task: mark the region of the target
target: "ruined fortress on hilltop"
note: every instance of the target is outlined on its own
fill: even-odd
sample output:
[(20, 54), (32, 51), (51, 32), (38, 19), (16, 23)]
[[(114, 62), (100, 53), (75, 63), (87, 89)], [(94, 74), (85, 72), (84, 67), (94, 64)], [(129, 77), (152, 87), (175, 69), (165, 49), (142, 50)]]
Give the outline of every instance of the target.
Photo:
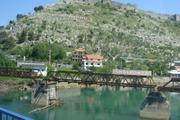
[(79, 2), (82, 3), (89, 3), (93, 4), (99, 2), (103, 3), (101, 4), (111, 3), (111, 0), (61, 0), (62, 3), (68, 3), (66, 4), (71, 3)]

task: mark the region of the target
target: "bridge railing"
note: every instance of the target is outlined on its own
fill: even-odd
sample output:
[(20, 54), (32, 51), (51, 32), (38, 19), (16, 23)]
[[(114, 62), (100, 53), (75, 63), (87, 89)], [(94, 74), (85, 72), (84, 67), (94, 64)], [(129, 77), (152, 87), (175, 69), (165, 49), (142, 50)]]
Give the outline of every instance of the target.
[(3, 108), (0, 108), (0, 120), (34, 120), (30, 118), (24, 116), (11, 111), (7, 110)]
[(27, 78), (33, 78), (37, 77), (37, 74), (31, 69), (18, 68), (8, 67), (0, 67), (0, 76), (16, 77)]

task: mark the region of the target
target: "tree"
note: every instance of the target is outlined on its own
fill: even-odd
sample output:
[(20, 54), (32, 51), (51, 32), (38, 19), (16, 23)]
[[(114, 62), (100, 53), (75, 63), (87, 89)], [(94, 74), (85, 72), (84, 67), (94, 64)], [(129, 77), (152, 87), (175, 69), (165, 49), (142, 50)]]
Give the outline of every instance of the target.
[(41, 42), (39, 43), (34, 46), (33, 46), (31, 55), (29, 56), (35, 59), (46, 60), (48, 60), (49, 56), (49, 49), (51, 49), (51, 59), (54, 60), (61, 60), (65, 58), (66, 57), (66, 53), (63, 47), (60, 45), (56, 43), (50, 44), (46, 42), (46, 43)]
[(5, 56), (6, 55), (0, 54), (0, 59), (1, 57), (0, 62), (0, 67), (15, 67), (16, 66), (15, 62), (12, 61)]
[(13, 37), (9, 37), (4, 41), (3, 50), (6, 50), (14, 48), (16, 46), (15, 39)]
[(27, 36), (27, 31), (25, 30), (23, 30), (19, 36), (18, 34), (18, 43), (20, 44), (24, 42), (25, 40), (26, 42)]
[(17, 14), (16, 19), (19, 20), (27, 16), (22, 14)]
[(32, 58), (44, 60), (48, 60), (48, 49), (47, 44), (43, 43), (39, 43), (34, 46), (33, 47), (31, 55)]
[(60, 45), (56, 43), (55, 43), (51, 45), (52, 47), (52, 59), (58, 60), (62, 59), (61, 60), (66, 57), (66, 53), (63, 47)]
[(35, 13), (36, 12), (43, 10), (45, 8), (41, 5), (34, 8)]
[(28, 34), (28, 40), (31, 41), (35, 39), (35, 36), (33, 31), (29, 31)]
[(13, 48), (16, 44), (15, 43), (15, 39), (13, 37), (9, 36), (9, 34), (7, 32), (3, 31), (4, 32), (0, 32), (0, 41), (1, 47), (0, 48), (4, 50), (7, 50)]

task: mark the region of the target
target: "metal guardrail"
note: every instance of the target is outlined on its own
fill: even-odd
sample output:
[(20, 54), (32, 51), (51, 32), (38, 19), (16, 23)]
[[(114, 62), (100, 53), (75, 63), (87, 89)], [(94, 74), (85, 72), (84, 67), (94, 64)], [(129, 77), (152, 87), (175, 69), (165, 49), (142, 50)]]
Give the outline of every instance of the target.
[(11, 111), (7, 110), (3, 108), (0, 108), (0, 120), (34, 120), (30, 118), (24, 116)]

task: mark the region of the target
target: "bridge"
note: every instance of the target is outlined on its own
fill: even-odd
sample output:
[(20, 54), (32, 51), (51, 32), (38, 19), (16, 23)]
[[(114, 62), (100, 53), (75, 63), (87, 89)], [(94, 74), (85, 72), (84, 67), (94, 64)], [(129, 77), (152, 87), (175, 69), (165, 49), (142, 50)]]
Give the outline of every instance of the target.
[(34, 70), (30, 69), (25, 68), (27, 69), (19, 68), (5, 67), (0, 67), (0, 76), (16, 77), (23, 78), (36, 78), (37, 76), (38, 75), (34, 72), (32, 71)]
[(154, 82), (153, 81), (152, 76), (146, 75), (130, 75), (120, 74), (122, 75), (116, 74), (100, 73), (86, 72), (68, 71), (50, 71), (48, 74), (49, 79), (48, 77), (47, 79), (48, 81), (61, 82), (75, 83), (87, 85), (91, 85), (94, 84), (102, 86), (102, 85), (113, 86), (132, 87), (139, 88), (137, 87), (144, 88), (153, 88), (156, 86)]
[[(75, 83), (89, 85), (95, 84), (100, 85), (118, 86), (129, 87), (135, 87), (148, 88), (152, 88), (156, 86), (153, 81), (151, 73), (150, 75), (144, 74), (115, 74), (101, 73), (87, 72), (69, 71), (49, 71), (47, 77), (43, 78), (44, 79), (52, 83), (53, 82), (62, 82)], [(0, 67), (0, 76), (21, 77), (19, 78), (30, 78), (32, 79), (41, 78), (41, 76), (37, 76), (37, 74), (31, 69), (12, 68), (8, 68)]]
[(158, 89), (158, 91), (167, 92), (173, 92), (180, 93), (180, 78), (172, 78), (171, 80), (166, 83), (162, 86), (160, 86), (156, 89)]
[(121, 71), (118, 73), (119, 71), (116, 70), (111, 73), (113, 74), (107, 73), (99, 73), (89, 72), (69, 71), (61, 71), (63, 70), (57, 71), (49, 71), (47, 77), (43, 78), (41, 76), (37, 76), (36, 72), (35, 72), (31, 69), (12, 68), (8, 68), (0, 67), (0, 76), (20, 77), (21, 78), (29, 78), (34, 79), (41, 78), (47, 81), (46, 82), (46, 83), (55, 84), (58, 82), (62, 82), (73, 83), (83, 84), (87, 86), (90, 85), (98, 85), (103, 86), (103, 85), (107, 86), (111, 86), (120, 87), (120, 86), (125, 87), (144, 88), (156, 88), (159, 90), (157, 91), (168, 92), (179, 92), (180, 94), (180, 78), (171, 78), (169, 82), (166, 83), (162, 86), (157, 86), (154, 81), (153, 78), (152, 74), (146, 71), (146, 72), (142, 74), (142, 71), (133, 73), (131, 72), (127, 74), (126, 71)]

